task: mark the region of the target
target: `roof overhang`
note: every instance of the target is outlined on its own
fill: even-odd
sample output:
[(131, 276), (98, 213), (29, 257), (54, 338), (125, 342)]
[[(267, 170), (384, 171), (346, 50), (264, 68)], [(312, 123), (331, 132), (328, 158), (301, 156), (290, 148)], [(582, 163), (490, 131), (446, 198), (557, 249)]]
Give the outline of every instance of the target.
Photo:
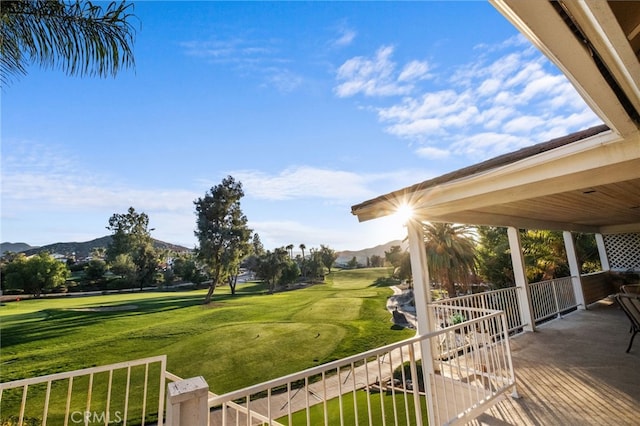
[(631, 6), (611, 2), (594, 1), (556, 2), (509, 0), (492, 0), (493, 4), (564, 72), (587, 102), (606, 124), (492, 159), (352, 206), (352, 213), (363, 221), (393, 214), (401, 204), (410, 204), (418, 220), (539, 229), (547, 229), (603, 233), (640, 232), (640, 74), (640, 1)]
[(587, 103), (603, 120), (609, 127), (623, 136), (637, 132), (640, 119), (640, 1), (617, 1), (609, 2), (600, 0), (554, 1), (489, 0), (493, 5), (525, 36), (553, 62), (573, 84)]

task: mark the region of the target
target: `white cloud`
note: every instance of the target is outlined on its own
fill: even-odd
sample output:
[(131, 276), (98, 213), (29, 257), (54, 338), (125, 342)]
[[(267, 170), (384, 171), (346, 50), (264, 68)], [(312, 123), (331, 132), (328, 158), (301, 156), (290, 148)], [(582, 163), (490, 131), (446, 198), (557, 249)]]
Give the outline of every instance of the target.
[(338, 34), (337, 38), (333, 40), (332, 45), (340, 47), (347, 46), (351, 44), (357, 35), (356, 31), (350, 28), (346, 27), (346, 25), (342, 25), (338, 30)]
[(503, 124), (503, 129), (504, 131), (511, 134), (518, 133), (523, 133), (528, 134), (534, 129), (544, 125), (546, 121), (542, 118), (537, 116), (526, 115), (528, 116), (519, 116)]
[(451, 144), (451, 148), (456, 154), (461, 155), (481, 161), (508, 152), (513, 151), (536, 142), (524, 137), (517, 136), (504, 133), (488, 132), (484, 132), (471, 135), (458, 136)]
[(448, 158), (451, 153), (447, 150), (429, 146), (421, 147), (416, 149), (416, 153), (421, 157), (432, 159), (441, 159)]
[(202, 58), (209, 62), (218, 65), (228, 65), (246, 77), (254, 76), (262, 81), (261, 87), (272, 87), (281, 92), (289, 93), (303, 85), (303, 76), (288, 68), (293, 61), (289, 58), (282, 56), (281, 41), (277, 39), (270, 39), (266, 40), (237, 37), (207, 41), (191, 41), (179, 43), (186, 55)]
[(403, 69), (398, 77), (398, 81), (402, 82), (407, 81), (420, 80), (430, 78), (429, 70), (429, 66), (427, 62), (414, 60), (405, 65)]
[(130, 187), (110, 177), (100, 176), (83, 169), (80, 165), (82, 161), (58, 151), (54, 147), (26, 142), (11, 141), (12, 152), (2, 159), (2, 196), (4, 211), (22, 211), (24, 205), (32, 209), (34, 205), (54, 210), (66, 209), (70, 206), (77, 210), (92, 210), (120, 206), (126, 208), (132, 205), (141, 210), (147, 209), (161, 211), (173, 212), (182, 210), (185, 204), (189, 206), (195, 197), (195, 193), (183, 190), (170, 190), (157, 188), (139, 189)]
[(239, 37), (233, 38), (207, 41), (197, 40), (182, 42), (180, 44), (186, 55), (205, 58), (215, 63), (254, 63), (258, 61), (277, 61), (281, 60), (276, 56), (279, 51), (276, 41), (272, 40), (258, 40), (246, 39)]
[(412, 90), (413, 86), (405, 81), (401, 81), (395, 76), (396, 70), (396, 65), (391, 59), (394, 49), (392, 46), (382, 46), (376, 53), (373, 59), (360, 56), (349, 59), (340, 66), (337, 72), (337, 80), (342, 81), (335, 89), (335, 93), (340, 97), (346, 97), (353, 96), (360, 93), (366, 96), (390, 96), (407, 94)]
[(286, 200), (304, 198), (340, 199), (344, 200), (364, 198), (372, 194), (366, 187), (366, 181), (359, 175), (351, 172), (320, 169), (309, 167), (288, 168), (277, 174), (272, 175), (258, 170), (244, 170), (234, 171), (229, 173), (241, 182), (246, 194), (255, 198), (273, 200)]
[[(591, 126), (602, 122), (585, 104), (568, 80), (522, 37), (516, 36), (494, 46), (477, 45), (478, 56), (468, 63), (442, 71), (452, 75), (432, 75), (426, 62), (409, 61), (400, 73), (398, 79), (394, 79), (396, 65), (390, 60), (393, 50), (387, 46), (379, 50), (375, 60), (358, 57), (345, 62), (338, 76), (338, 81), (345, 80), (336, 90), (339, 96), (348, 96), (360, 93), (372, 95), (380, 92), (382, 82), (397, 84), (405, 80), (413, 84), (388, 94), (402, 97), (385, 105), (368, 107), (377, 111), (379, 121), (384, 124), (387, 133), (426, 145), (415, 149), (417, 155), (437, 156), (438, 150), (477, 159), (512, 151), (526, 145), (540, 142)], [(413, 85), (423, 77), (429, 77), (429, 85), (416, 94), (418, 87)], [(376, 69), (385, 71), (375, 73)]]

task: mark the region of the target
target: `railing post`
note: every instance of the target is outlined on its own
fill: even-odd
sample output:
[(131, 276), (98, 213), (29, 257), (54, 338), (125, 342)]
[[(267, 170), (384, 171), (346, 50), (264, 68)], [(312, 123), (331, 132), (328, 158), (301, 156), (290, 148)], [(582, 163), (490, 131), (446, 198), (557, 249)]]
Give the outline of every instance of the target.
[(167, 391), (166, 418), (166, 426), (209, 426), (208, 385), (202, 376), (169, 383)]
[(514, 276), (516, 287), (522, 291), (516, 294), (521, 316), (521, 322), (525, 331), (535, 331), (535, 321), (532, 308), (530, 291), (525, 271), (525, 267), (520, 238), (519, 229), (512, 227), (507, 227), (508, 237), (511, 253)]

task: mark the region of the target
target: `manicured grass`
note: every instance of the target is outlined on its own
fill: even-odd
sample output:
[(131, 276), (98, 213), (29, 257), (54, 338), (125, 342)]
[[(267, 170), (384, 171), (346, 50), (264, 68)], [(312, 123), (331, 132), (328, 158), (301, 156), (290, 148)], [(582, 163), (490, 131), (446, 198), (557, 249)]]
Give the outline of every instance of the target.
[[(269, 295), (264, 293), (264, 287), (256, 283), (241, 284), (236, 296), (231, 296), (226, 287), (217, 288), (212, 305), (202, 306), (205, 291), (136, 293), (72, 298), (30, 300), (8, 303), (0, 308), (0, 319), (2, 327), (1, 380), (6, 381), (163, 354), (167, 354), (169, 371), (182, 377), (204, 376), (213, 392), (221, 393), (257, 383), (412, 336), (412, 330), (393, 330), (385, 304), (391, 291), (379, 281), (389, 274), (383, 267), (359, 270), (333, 272), (324, 283), (303, 289)], [(93, 312), (77, 309), (98, 306), (119, 306), (126, 310)]]

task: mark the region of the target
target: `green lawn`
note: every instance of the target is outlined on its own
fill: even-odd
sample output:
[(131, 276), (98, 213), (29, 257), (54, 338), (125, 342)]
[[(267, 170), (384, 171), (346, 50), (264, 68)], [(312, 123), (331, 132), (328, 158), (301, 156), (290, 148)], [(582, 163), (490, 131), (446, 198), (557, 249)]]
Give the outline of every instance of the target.
[[(268, 295), (259, 283), (240, 284), (236, 295), (232, 297), (226, 287), (217, 289), (211, 306), (201, 305), (206, 291), (139, 293), (70, 298), (31, 300), (7, 303), (0, 308), (2, 342), (0, 380), (7, 381), (163, 354), (167, 354), (169, 371), (182, 377), (204, 376), (213, 392), (223, 393), (413, 336), (414, 332), (409, 330), (394, 330), (384, 304), (391, 291), (385, 286), (388, 270), (381, 268), (333, 272), (324, 283), (298, 290)], [(132, 309), (107, 312), (82, 311), (77, 309), (97, 306), (120, 306)]]

